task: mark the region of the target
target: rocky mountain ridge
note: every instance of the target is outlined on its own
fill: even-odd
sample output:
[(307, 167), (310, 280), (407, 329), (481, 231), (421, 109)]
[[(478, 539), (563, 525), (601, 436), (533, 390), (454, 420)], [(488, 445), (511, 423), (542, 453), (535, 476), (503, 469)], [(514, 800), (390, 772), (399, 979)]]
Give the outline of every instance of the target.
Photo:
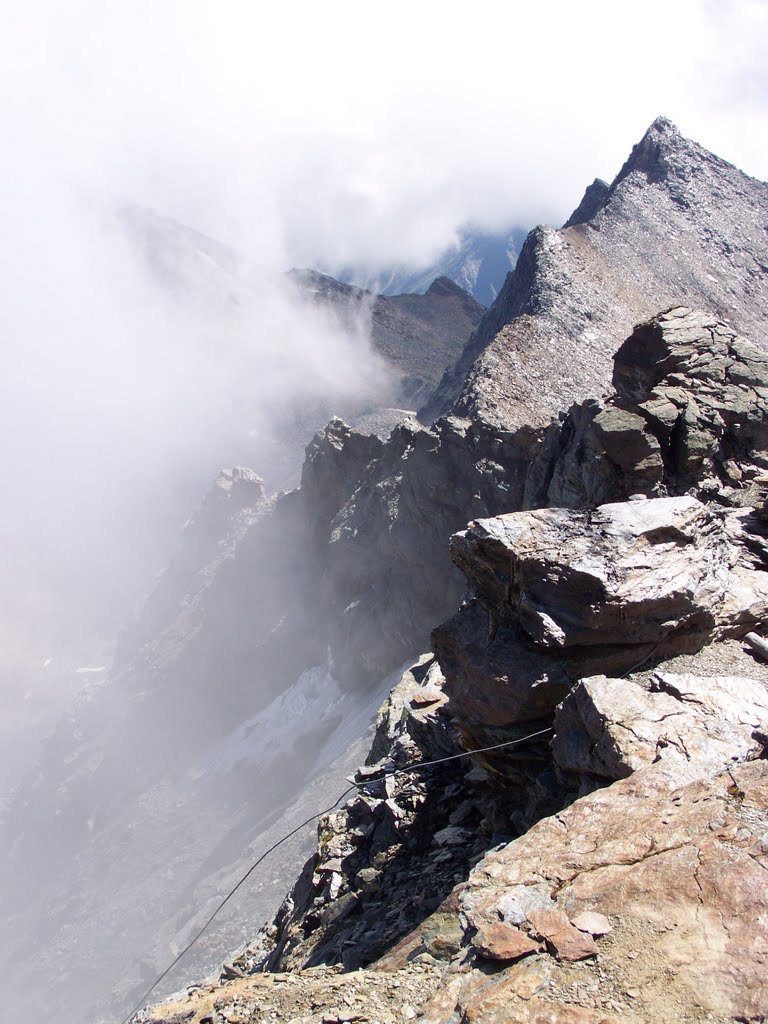
[[(322, 530), (324, 598), (334, 610), (329, 623), (334, 666), (347, 685), (377, 676), (433, 625), (432, 653), (414, 662), (388, 700), (356, 799), (321, 823), (319, 847), (275, 921), (233, 963), (234, 981), (206, 987), (147, 1017), (156, 1021), (320, 1021), (421, 1019), (432, 1024), (508, 1022), (764, 1021), (765, 732), (767, 671), (737, 640), (765, 619), (766, 356), (721, 320), (720, 289), (712, 289), (705, 313), (660, 302), (634, 331), (618, 327), (639, 301), (632, 270), (648, 260), (660, 233), (679, 243), (674, 275), (666, 252), (646, 295), (703, 296), (708, 289), (699, 254), (685, 250), (685, 237), (707, 236), (693, 188), (719, 181), (736, 215), (717, 237), (741, 236), (728, 299), (753, 339), (764, 345), (763, 311), (749, 300), (764, 287), (761, 257), (766, 189), (680, 137), (664, 120), (656, 122), (610, 189), (596, 185), (566, 231), (600, 231), (616, 248), (610, 261), (599, 240), (575, 277), (571, 242), (544, 228), (532, 233), (517, 270), (469, 345), (454, 378), (474, 364), (452, 416), (427, 429), (403, 423), (362, 469), (346, 448), (354, 436), (332, 423), (309, 456), (308, 466), (336, 506)], [(591, 287), (607, 345), (617, 348), (611, 398), (602, 396), (609, 374), (564, 360), (583, 373), (573, 405), (548, 426), (559, 384), (539, 361), (544, 404), (535, 405), (513, 338), (530, 341), (532, 361), (542, 338), (561, 352), (554, 324), (578, 338)], [(359, 989), (392, 970), (413, 995), (360, 1005)], [(392, 769), (498, 743), (515, 746), (419, 772), (387, 778)], [(294, 1003), (264, 1002), (259, 971), (293, 979)], [(465, 583), (439, 556), (449, 534)], [(350, 973), (327, 994), (327, 972), (334, 963)], [(591, 280), (597, 250), (612, 273)], [(630, 252), (630, 209), (643, 215)], [(685, 220), (666, 219), (670, 202)], [(629, 277), (619, 281), (620, 253)]]
[[(765, 336), (768, 199), (767, 187), (682, 136), (671, 122), (661, 117), (652, 124), (608, 189), (592, 184), (580, 206), (562, 230), (539, 226), (526, 240), (515, 267), (490, 312), (422, 414), (429, 420), (447, 412), (481, 418), (503, 428), (543, 424), (572, 402), (600, 396), (608, 389), (614, 348), (637, 322), (682, 301), (731, 322), (738, 332), (762, 348)], [(551, 373), (552, 358), (557, 360), (558, 373)]]
[[(684, 492), (690, 469), (683, 459), (678, 480), (671, 465), (665, 482), (679, 496), (643, 497), (585, 508), (522, 511), (473, 522), (453, 538), (453, 556), (469, 583), (457, 618), (434, 630), (434, 654), (424, 655), (404, 675), (381, 711), (368, 768), (359, 769), (360, 793), (341, 811), (322, 819), (317, 850), (273, 924), (234, 959), (227, 980), (197, 990), (142, 1017), (160, 1023), (259, 1019), (308, 1023), (322, 1020), (396, 1021), (405, 1013), (428, 1024), (562, 1021), (565, 1024), (764, 1021), (767, 666), (747, 654), (737, 640), (765, 619), (768, 610), (764, 461), (768, 448), (754, 448), (755, 463), (741, 461), (742, 479), (700, 499)], [(635, 331), (657, 330), (679, 357), (684, 336), (691, 360), (679, 376), (692, 404), (713, 379), (700, 374), (701, 356), (718, 354), (718, 333), (724, 328), (689, 310), (671, 310)], [(356, 994), (373, 978), (396, 971), (405, 997), (339, 1007), (341, 977)], [(768, 377), (761, 352), (734, 338), (742, 359), (755, 358), (749, 387), (762, 396), (737, 430), (762, 429)], [(276, 971), (292, 973), (294, 1002), (280, 1009), (243, 980)], [(515, 745), (409, 773), (408, 766), (499, 743)], [(637, 349), (631, 338), (616, 355), (615, 381), (626, 382)], [(314, 973), (340, 964), (343, 974), (329, 994), (325, 974)], [(709, 419), (710, 447), (723, 441), (722, 421)], [(662, 374), (658, 350), (645, 353)], [(633, 429), (641, 435), (647, 423), (638, 417)]]
[[(537, 905), (472, 917), (471, 892), (483, 887), (483, 860), (467, 883), (470, 864), (500, 842), (510, 850), (540, 826), (550, 850), (569, 801), (575, 816), (605, 807), (605, 836), (615, 825), (600, 796), (608, 764), (637, 765), (636, 749), (594, 759), (549, 743), (556, 703), (599, 674), (609, 682), (590, 685), (558, 736), (609, 731), (604, 690), (623, 672), (646, 693), (645, 663), (667, 657), (700, 659), (667, 664), (672, 674), (725, 678), (720, 655), (707, 665), (706, 644), (714, 640), (743, 677), (762, 687), (765, 675), (742, 654), (737, 639), (762, 619), (764, 604), (763, 495), (766, 384), (764, 355), (715, 315), (676, 305), (632, 330), (636, 282), (622, 282), (618, 246), (606, 278), (592, 276), (597, 242), (580, 278), (571, 257), (581, 230), (634, 247), (628, 271), (648, 258), (650, 242), (631, 230), (630, 210), (667, 241), (699, 232), (703, 215), (693, 193), (686, 207), (671, 197), (684, 179), (637, 166), (622, 176), (608, 200), (599, 186), (576, 220), (597, 209), (588, 225), (572, 223), (565, 243), (553, 229), (536, 229), (516, 270), (442, 387), (474, 365), (455, 414), (426, 427), (405, 421), (385, 440), (334, 420), (309, 444), (300, 490), (267, 499), (247, 473), (231, 474), (229, 496), (245, 488), (251, 497), (212, 503), (223, 513), (220, 538), (183, 563), (125, 644), (118, 675), (50, 754), (49, 773), (64, 763), (66, 818), (75, 850), (94, 780), (107, 778), (126, 795), (124, 820), (110, 821), (115, 849), (145, 853), (146, 905), (162, 912), (163, 927), (121, 911), (122, 926), (152, 934), (140, 976), (121, 971), (122, 993), (141, 992), (143, 982), (192, 929), (193, 907), (223, 864), (231, 865), (263, 813), (264, 777), (288, 800), (319, 762), (300, 756), (331, 740), (340, 722), (380, 695), (388, 676), (411, 664), (382, 717), (357, 801), (323, 823), (320, 847), (276, 921), (237, 962), (233, 973), (335, 963), (398, 969), (428, 1020), (490, 1022), (511, 998), (522, 1020), (598, 1021), (605, 1010), (594, 936), (579, 943), (563, 877)], [(531, 355), (578, 334), (595, 295), (607, 353), (620, 346), (614, 397), (603, 402), (604, 371), (565, 344), (555, 365), (539, 360), (536, 401), (511, 339), (531, 338)], [(187, 1004), (150, 1014), (165, 1020), (292, 1020), (289, 1009), (254, 1009), (243, 978), (231, 989), (197, 989)], [(767, 190), (713, 157), (737, 234), (753, 223)], [(736, 764), (761, 753), (759, 735), (711, 734), (688, 722), (675, 739), (648, 734), (646, 750), (733, 742)], [(662, 162), (699, 166), (706, 199), (714, 174), (706, 156), (664, 122), (655, 122)], [(747, 323), (754, 256), (765, 239), (755, 234), (733, 248), (732, 297)], [(512, 741), (509, 750), (410, 777), (383, 778), (387, 768)], [(631, 615), (621, 612), (649, 555), (688, 576), (685, 589), (651, 579)], [(181, 822), (189, 849), (166, 864), (174, 833), (159, 828), (178, 794), (183, 796)], [(689, 252), (665, 292), (687, 301), (686, 280), (702, 282), (700, 254)], [(255, 731), (221, 775), (209, 772), (223, 737), (232, 748), (244, 721)], [(10, 872), (34, 877), (34, 829), (12, 851)], [(153, 844), (131, 834), (133, 811), (149, 804)], [(732, 807), (722, 827), (739, 831), (755, 818), (751, 795), (744, 811)], [(310, 1006), (300, 1020), (348, 1020), (342, 1007)], [(288, 752), (269, 745), (281, 723), (296, 724), (295, 742)], [(733, 692), (738, 724), (751, 726), (756, 692), (750, 685), (746, 710)], [(519, 535), (533, 538), (520, 557), (522, 588), (509, 577)], [(669, 700), (702, 687), (675, 680), (657, 684)], [(583, 549), (586, 528), (604, 546), (595, 566)], [(616, 981), (604, 995), (624, 1012), (631, 1008)], [(420, 971), (439, 989), (431, 1009), (426, 1006)], [(618, 549), (631, 539), (638, 563), (621, 564)], [(90, 900), (87, 874), (69, 885), (69, 891)], [(202, 819), (198, 808), (223, 786), (225, 794)], [(605, 640), (618, 621), (629, 630), (617, 644)], [(519, 885), (543, 886), (534, 864)], [(170, 865), (175, 886), (151, 884)], [(759, 334), (764, 310), (755, 305), (749, 323)], [(526, 592), (543, 567), (548, 586)], [(719, 775), (707, 774), (701, 786), (727, 786)], [(689, 1002), (681, 1019), (706, 1020)], [(405, 1012), (390, 989), (387, 1013)], [(141, 758), (129, 757), (151, 724)], [(681, 214), (664, 227), (670, 201)], [(106, 707), (111, 726), (104, 742), (102, 716)], [(720, 238), (736, 237), (723, 218)], [(760, 853), (751, 831), (745, 849)]]

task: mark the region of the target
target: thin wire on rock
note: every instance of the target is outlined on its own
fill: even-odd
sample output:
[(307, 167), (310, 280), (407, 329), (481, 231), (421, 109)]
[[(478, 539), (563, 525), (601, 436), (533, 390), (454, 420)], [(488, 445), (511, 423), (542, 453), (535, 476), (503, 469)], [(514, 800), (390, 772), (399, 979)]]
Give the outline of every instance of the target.
[(258, 866), (274, 851), (308, 825), (334, 810), (352, 791), (366, 788), (385, 779), (477, 754), (485, 753), (511, 746), (542, 736), (552, 731), (552, 726), (516, 739), (469, 751), (464, 751), (431, 761), (415, 762), (408, 766), (384, 772), (359, 783), (352, 783), (331, 805), (308, 818), (280, 838), (262, 853), (221, 900), (193, 937), (146, 991), (138, 1002), (123, 1020), (121, 1024), (127, 1024), (136, 1013), (145, 1006), (148, 999), (158, 986), (180, 962), (189, 950), (196, 944), (223, 908), (247, 880)]

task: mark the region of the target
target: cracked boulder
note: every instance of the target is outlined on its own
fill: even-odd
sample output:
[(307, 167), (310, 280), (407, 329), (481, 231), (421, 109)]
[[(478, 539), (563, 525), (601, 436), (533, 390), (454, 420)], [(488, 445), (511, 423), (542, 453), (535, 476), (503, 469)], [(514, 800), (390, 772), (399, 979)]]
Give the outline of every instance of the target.
[[(764, 572), (742, 565), (744, 554), (720, 515), (691, 496), (607, 504), (594, 510), (542, 509), (475, 521), (452, 538), (452, 558), (469, 580), (469, 598), (455, 616), (432, 632), (433, 646), (445, 676), (451, 711), (481, 739), (480, 729), (545, 717), (579, 679), (599, 673), (622, 675), (649, 658), (696, 651), (716, 635), (742, 635), (768, 612), (768, 589)], [(738, 570), (739, 600), (735, 605), (729, 597)]]
[(556, 709), (553, 757), (558, 767), (567, 771), (610, 779), (620, 779), (661, 758), (678, 758), (705, 771), (716, 771), (731, 763), (761, 756), (763, 747), (756, 734), (768, 719), (768, 688), (757, 680), (734, 676), (704, 677), (658, 671), (653, 674), (648, 691), (633, 681), (598, 676), (582, 680)]

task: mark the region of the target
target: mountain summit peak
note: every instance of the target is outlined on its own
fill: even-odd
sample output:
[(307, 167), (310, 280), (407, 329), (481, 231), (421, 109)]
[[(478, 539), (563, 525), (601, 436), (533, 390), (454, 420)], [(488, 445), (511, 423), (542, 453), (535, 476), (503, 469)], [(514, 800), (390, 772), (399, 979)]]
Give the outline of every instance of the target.
[(696, 148), (695, 144), (684, 138), (674, 123), (666, 117), (660, 116), (650, 125), (641, 139), (633, 148), (628, 158), (613, 183), (613, 188), (631, 173), (635, 171), (644, 172), (650, 182), (664, 180), (668, 175), (670, 164), (675, 161), (675, 155)]
[(664, 116), (658, 116), (653, 122), (647, 131), (646, 135), (652, 132), (667, 134), (680, 135), (679, 129), (670, 119)]

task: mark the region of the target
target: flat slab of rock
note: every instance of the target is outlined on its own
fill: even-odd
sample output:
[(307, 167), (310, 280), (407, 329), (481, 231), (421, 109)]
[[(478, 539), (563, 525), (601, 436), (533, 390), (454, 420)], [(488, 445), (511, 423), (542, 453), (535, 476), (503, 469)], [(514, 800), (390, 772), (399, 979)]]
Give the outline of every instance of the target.
[[(585, 912), (609, 917), (614, 930), (596, 942), (600, 971), (595, 1001), (623, 992), (638, 1020), (662, 1020), (671, 1005), (680, 1018), (711, 1015), (718, 1020), (759, 1020), (768, 1004), (768, 889), (765, 882), (768, 865), (768, 762), (761, 760), (735, 765), (720, 774), (680, 785), (672, 768), (662, 761), (579, 800), (554, 817), (543, 819), (521, 838), (486, 855), (474, 869), (460, 896), (468, 919), (489, 918), (509, 894), (529, 888), (548, 891), (556, 910), (572, 923)], [(552, 958), (552, 987), (568, 986), (571, 967)], [(523, 1010), (514, 1020), (532, 1020)], [(611, 957), (599, 956), (607, 942)], [(541, 1020), (582, 1020), (565, 1016)]]
[(547, 946), (561, 961), (578, 961), (598, 955), (598, 949), (592, 937), (572, 925), (565, 914), (559, 909), (553, 907), (533, 911), (529, 916), (529, 921), (534, 931), (547, 941)]
[(602, 914), (589, 911), (584, 911), (573, 918), (571, 923), (581, 931), (588, 933), (594, 936), (601, 936), (609, 933), (612, 929), (607, 917)]
[(658, 643), (676, 632), (710, 632), (723, 599), (732, 558), (726, 534), (719, 519), (697, 499), (686, 496), (607, 504), (591, 512), (560, 509), (543, 509), (480, 520), (452, 539), (452, 556), (480, 597), (503, 600), (515, 613), (521, 627), (531, 640), (546, 648), (565, 648), (581, 645)]
[(516, 960), (531, 953), (540, 951), (542, 947), (541, 942), (536, 942), (515, 926), (501, 922), (491, 922), (482, 925), (472, 940), (472, 945), (481, 956), (488, 959), (503, 961), (509, 961)]
[(582, 680), (556, 709), (553, 756), (559, 767), (568, 771), (612, 779), (622, 778), (660, 758), (679, 757), (691, 766), (698, 766), (704, 771), (717, 771), (729, 764), (759, 756), (763, 745), (754, 733), (768, 718), (768, 690), (760, 681), (736, 676), (703, 677), (658, 671), (652, 676), (650, 692), (632, 681), (598, 676)]

